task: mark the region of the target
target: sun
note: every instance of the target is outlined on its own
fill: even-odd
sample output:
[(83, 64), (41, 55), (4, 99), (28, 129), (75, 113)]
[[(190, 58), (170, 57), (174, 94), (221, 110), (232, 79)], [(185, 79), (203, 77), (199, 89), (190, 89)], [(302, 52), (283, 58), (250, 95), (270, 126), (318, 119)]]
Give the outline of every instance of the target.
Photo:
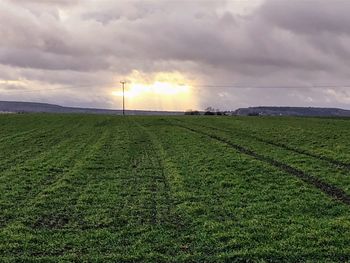
[[(142, 74), (138, 72), (134, 72), (128, 79), (124, 93), (129, 109), (142, 109), (165, 110), (183, 110), (197, 108), (197, 103), (194, 94), (194, 90), (188, 79), (178, 72), (165, 73), (165, 72), (158, 73), (151, 76)], [(113, 91), (112, 94), (117, 97), (122, 97), (123, 95), (122, 89), (117, 91)]]

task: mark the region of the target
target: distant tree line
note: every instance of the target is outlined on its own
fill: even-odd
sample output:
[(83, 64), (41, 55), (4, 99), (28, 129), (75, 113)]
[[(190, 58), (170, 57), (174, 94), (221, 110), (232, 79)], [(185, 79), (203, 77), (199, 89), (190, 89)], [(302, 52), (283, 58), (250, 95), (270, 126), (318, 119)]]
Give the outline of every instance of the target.
[(202, 112), (201, 112), (197, 110), (187, 110), (185, 113), (185, 115), (210, 115), (225, 116), (229, 115), (229, 112), (225, 111), (222, 111), (218, 109), (214, 109), (213, 107), (208, 107)]
[(185, 115), (201, 115), (201, 113), (199, 111), (195, 110), (187, 110), (185, 113)]

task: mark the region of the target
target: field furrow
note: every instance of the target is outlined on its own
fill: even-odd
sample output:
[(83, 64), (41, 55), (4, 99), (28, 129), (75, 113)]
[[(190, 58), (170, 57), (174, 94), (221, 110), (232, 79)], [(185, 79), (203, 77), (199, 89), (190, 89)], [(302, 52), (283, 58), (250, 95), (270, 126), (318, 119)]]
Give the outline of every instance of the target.
[(349, 120), (344, 119), (308, 118), (290, 118), (286, 117), (276, 118), (253, 117), (247, 118), (242, 118), (238, 117), (232, 118), (217, 118), (186, 118), (186, 120), (200, 125), (212, 126), (233, 131), (242, 132), (248, 135), (266, 139), (275, 143), (286, 145), (289, 147), (310, 153), (314, 155), (325, 157), (347, 165), (350, 164), (350, 154), (348, 150), (350, 146), (348, 138), (350, 137), (350, 124)]
[(0, 177), (8, 170), (13, 169), (17, 169), (19, 166), (24, 165), (31, 160), (37, 158), (37, 157), (47, 153), (50, 149), (55, 147), (63, 141), (72, 136), (74, 136), (75, 130), (80, 128), (78, 124), (74, 123), (69, 129), (66, 129), (62, 126), (60, 126), (39, 131), (17, 141), (11, 141), (5, 147), (0, 149), (1, 152), (0, 157)]
[[(269, 136), (275, 124), (286, 132), (288, 120), (271, 118), (263, 122), (254, 119), (165, 117), (70, 115), (36, 115), (0, 117), (0, 123), (7, 123), (7, 127), (1, 127), (0, 149), (7, 149), (2, 153), (0, 180), (0, 262), (345, 262), (350, 261), (350, 181), (347, 168), (318, 156), (326, 156), (334, 160), (346, 163), (348, 153), (343, 153), (341, 158), (337, 158), (338, 148), (329, 154), (331, 147), (327, 143), (326, 150), (315, 147), (306, 153), (302, 152), (304, 147), (295, 146), (295, 138), (282, 143), (280, 137)], [(318, 133), (311, 128), (320, 127), (325, 120), (314, 120), (299, 130), (301, 119), (291, 119), (291, 135), (298, 129), (303, 136)], [(328, 119), (327, 137), (333, 127), (345, 123)], [(321, 140), (325, 135), (320, 131), (315, 141)], [(245, 133), (250, 127), (255, 132)], [(345, 138), (340, 134), (339, 142)]]
[(241, 153), (251, 156), (260, 161), (262, 161), (290, 174), (294, 176), (299, 178), (306, 183), (312, 185), (331, 197), (344, 203), (345, 204), (350, 205), (350, 196), (346, 194), (343, 190), (333, 185), (327, 183), (313, 176), (295, 168), (294, 168), (287, 164), (279, 161), (257, 153), (240, 145), (235, 144), (220, 137), (201, 131), (191, 128), (184, 126), (178, 126), (190, 131), (204, 135), (210, 137), (210, 138), (221, 142), (226, 144), (235, 149)]
[(1, 173), (0, 180), (0, 187), (2, 194), (0, 198), (0, 207), (2, 211), (0, 218), (2, 226), (11, 219), (20, 217), (21, 207), (26, 206), (28, 201), (35, 199), (37, 195), (44, 191), (48, 187), (53, 184), (68, 172), (79, 160), (81, 154), (87, 146), (88, 148), (92, 142), (90, 135), (88, 135), (89, 126), (84, 128), (80, 127), (80, 132), (76, 132), (71, 136), (64, 132), (58, 133), (60, 137), (52, 137), (53, 145), (34, 157), (27, 160), (22, 164), (21, 163), (8, 170)]
[(322, 160), (299, 153), (296, 153), (287, 149), (278, 147), (259, 141), (253, 139), (248, 135), (243, 134), (232, 131), (221, 131), (200, 125), (196, 125), (191, 122), (183, 122), (176, 120), (176, 123), (201, 131), (203, 131), (210, 135), (215, 136), (230, 143), (242, 146), (253, 151), (254, 152), (280, 162), (286, 164), (292, 168), (301, 171), (306, 174), (311, 174), (315, 177), (328, 184), (333, 185), (343, 191), (348, 195), (350, 194), (350, 172), (342, 167), (335, 167), (331, 165), (326, 161)]
[[(320, 155), (306, 150), (290, 146), (284, 143), (280, 142), (276, 142), (270, 139), (265, 138), (254, 135), (249, 133), (249, 131), (245, 131), (236, 127), (232, 127), (224, 129), (224, 128), (215, 127), (201, 124), (197, 124), (196, 122), (190, 122), (190, 123), (203, 128), (206, 128), (214, 130), (221, 132), (231, 133), (231, 134), (242, 136), (264, 143), (284, 149), (295, 153), (309, 156), (322, 161), (325, 161), (334, 166), (337, 168), (342, 168), (347, 171), (350, 171), (350, 163), (343, 162), (332, 158), (327, 156)], [(181, 120), (176, 120), (179, 121)]]
[[(289, 220), (300, 213), (308, 217), (303, 219), (312, 224), (316, 222), (317, 218), (324, 218), (317, 222), (326, 221), (333, 208), (340, 206), (344, 208), (344, 215), (348, 214), (349, 210), (348, 206), (331, 200), (316, 188), (305, 185), (295, 177), (288, 178), (288, 173), (281, 173), (269, 168), (270, 164), (265, 165), (251, 156), (243, 157), (235, 150), (222, 143), (199, 134), (164, 123), (162, 128), (156, 125), (153, 131), (165, 146), (165, 154), (172, 162), (178, 172), (176, 184), (172, 180), (170, 184), (177, 185), (175, 198), (179, 213), (187, 226), (178, 235), (187, 241), (187, 253), (195, 253), (201, 250), (203, 254), (197, 256), (203, 260), (210, 257), (209, 253), (220, 254), (220, 250), (213, 252), (212, 247), (225, 247), (229, 250), (235, 247), (236, 253), (230, 254), (222, 254), (222, 258), (245, 258), (240, 249), (247, 246), (254, 250), (254, 246), (263, 240), (269, 240), (267, 244), (271, 244), (271, 233), (285, 229), (292, 229), (300, 224)], [(254, 231), (254, 219), (259, 226), (259, 220), (268, 224), (271, 232), (260, 229)], [(277, 242), (288, 244), (283, 241), (286, 236), (274, 236)], [(225, 229), (225, 233), (236, 233), (231, 236), (221, 236), (220, 229)], [(290, 259), (294, 256), (293, 248), (296, 243), (290, 245)], [(283, 256), (269, 258), (279, 261), (283, 260)], [(247, 233), (253, 230), (251, 239), (247, 238)], [(273, 209), (265, 207), (270, 201)], [(249, 217), (252, 225), (244, 223)], [(290, 231), (289, 236), (293, 241), (293, 235)], [(248, 241), (242, 247), (242, 240)], [(243, 213), (247, 219), (240, 218)], [(256, 255), (261, 255), (259, 249)], [(192, 232), (198, 230), (197, 235)], [(311, 257), (305, 254), (305, 258)], [(238, 241), (230, 244), (233, 240)], [(278, 220), (273, 224), (274, 219)], [(269, 211), (268, 216), (265, 211)], [(292, 224), (288, 226), (283, 224)]]

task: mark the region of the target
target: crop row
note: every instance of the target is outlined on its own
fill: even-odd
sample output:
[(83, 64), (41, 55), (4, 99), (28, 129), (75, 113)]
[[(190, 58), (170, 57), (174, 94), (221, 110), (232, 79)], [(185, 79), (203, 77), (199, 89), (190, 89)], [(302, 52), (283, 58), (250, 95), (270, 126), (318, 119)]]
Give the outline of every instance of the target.
[[(263, 151), (266, 143), (254, 141), (241, 135), (198, 126), (186, 119), (182, 120), (181, 125), (174, 119), (162, 117), (139, 117), (67, 116), (28, 116), (35, 122), (37, 118), (40, 126), (22, 125), (20, 120), (13, 121), (18, 134), (37, 128), (39, 129), (26, 135), (34, 139), (33, 145), (23, 137), (23, 148), (32, 147), (29, 152), (22, 153), (18, 151), (5, 156), (9, 162), (16, 156), (21, 161), (12, 161), (13, 165), (0, 172), (1, 186), (0, 206), (1, 210), (0, 241), (0, 261), (19, 261), (66, 262), (79, 261), (96, 262), (137, 261), (169, 262), (296, 261), (350, 261), (349, 214), (349, 205), (335, 201), (311, 184), (291, 175), (289, 171), (270, 163), (270, 159), (286, 154), (286, 149), (276, 151), (276, 146), (270, 145), (267, 151), (274, 152), (270, 155)], [(17, 142), (1, 141), (0, 146), (9, 150), (12, 146), (21, 149), (20, 138)], [(43, 131), (46, 135), (45, 140), (38, 139)], [(250, 146), (259, 154), (249, 154)], [(235, 139), (237, 146), (244, 143), (244, 147), (232, 147)], [(318, 160), (323, 168), (328, 162)], [(216, 126), (215, 122), (209, 122), (208, 126)], [(14, 127), (8, 127), (7, 131), (15, 131)], [(47, 118), (47, 122), (42, 122), (41, 118)]]
[(237, 132), (241, 132), (281, 145), (286, 145), (291, 148), (296, 149), (331, 160), (348, 165), (350, 164), (350, 153), (348, 150), (350, 147), (350, 142), (348, 139), (350, 136), (350, 120), (334, 119), (310, 118), (293, 118), (289, 117), (271, 118), (267, 117), (259, 118), (254, 117), (246, 118), (234, 117), (236, 118), (187, 118), (188, 121), (193, 121), (199, 124), (212, 126), (230, 130)]
[[(350, 184), (349, 169), (344, 166), (337, 166), (327, 160), (296, 151), (288, 147), (284, 147), (266, 142), (265, 139), (272, 142), (273, 138), (264, 138), (262, 139), (253, 137), (248, 133), (238, 132), (234, 129), (229, 130), (227, 129), (223, 129), (219, 126), (214, 127), (203, 125), (199, 125), (191, 121), (180, 122), (176, 120), (179, 124), (185, 124), (189, 127), (195, 128), (202, 132), (207, 132), (209, 135), (218, 137), (223, 140), (246, 148), (267, 158), (276, 162), (290, 167), (289, 170), (294, 169), (294, 173), (312, 175), (313, 177), (325, 182), (328, 185), (333, 186), (341, 191), (334, 191), (337, 192), (345, 192), (348, 196), (350, 193)], [(330, 192), (332, 187), (321, 187), (324, 188), (329, 188)]]
[(317, 188), (325, 193), (331, 197), (340, 201), (345, 204), (350, 205), (350, 197), (341, 189), (335, 186), (323, 181), (318, 178), (304, 172), (278, 160), (273, 159), (264, 155), (260, 154), (242, 146), (231, 142), (222, 138), (222, 137), (191, 128), (184, 126), (178, 125), (181, 127), (189, 130), (193, 132), (205, 135), (215, 140), (219, 141), (228, 145), (235, 149), (241, 153), (248, 155), (260, 161), (264, 162), (282, 170), (294, 176), (299, 178), (306, 183), (311, 185)]

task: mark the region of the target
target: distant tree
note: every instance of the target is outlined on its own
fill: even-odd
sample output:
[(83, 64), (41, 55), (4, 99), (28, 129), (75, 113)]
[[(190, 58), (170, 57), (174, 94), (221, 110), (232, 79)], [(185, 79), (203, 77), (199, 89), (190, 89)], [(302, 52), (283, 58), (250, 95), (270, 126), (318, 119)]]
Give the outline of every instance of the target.
[(204, 116), (205, 115), (215, 115), (215, 109), (211, 107), (207, 107), (205, 110)]
[(196, 110), (187, 110), (185, 113), (185, 115), (200, 115), (200, 112)]
[(248, 116), (260, 116), (260, 113), (256, 112), (252, 112), (248, 113)]
[(224, 111), (219, 110), (221, 109), (215, 109), (212, 107), (207, 107), (205, 110), (204, 116), (205, 115), (213, 115), (222, 116), (226, 115), (226, 112)]

